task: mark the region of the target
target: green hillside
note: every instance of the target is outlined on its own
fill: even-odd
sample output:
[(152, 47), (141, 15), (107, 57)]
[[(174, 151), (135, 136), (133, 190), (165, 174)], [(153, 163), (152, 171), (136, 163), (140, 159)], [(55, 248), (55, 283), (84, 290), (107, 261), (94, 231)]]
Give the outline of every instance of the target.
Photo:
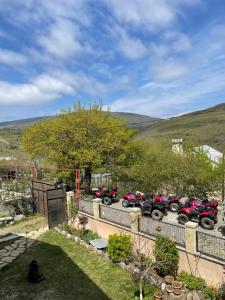
[[(21, 161), (26, 160), (26, 157), (19, 145), (20, 141), (24, 128), (42, 120), (46, 119), (53, 118), (53, 116), (47, 116), (45, 117), (40, 117), (25, 119), (9, 121), (4, 122), (0, 122), (0, 156), (9, 156), (14, 157)], [(161, 119), (153, 118), (148, 116), (132, 113), (112, 112), (111, 114), (116, 117), (118, 117), (126, 119), (130, 127), (139, 130), (154, 123)]]
[(147, 140), (158, 139), (184, 138), (188, 143), (189, 141), (195, 144), (207, 144), (216, 148), (221, 149), (225, 148), (225, 104), (221, 104), (214, 107), (180, 116), (165, 120), (162, 120), (147, 127), (139, 132), (138, 137), (146, 138)]

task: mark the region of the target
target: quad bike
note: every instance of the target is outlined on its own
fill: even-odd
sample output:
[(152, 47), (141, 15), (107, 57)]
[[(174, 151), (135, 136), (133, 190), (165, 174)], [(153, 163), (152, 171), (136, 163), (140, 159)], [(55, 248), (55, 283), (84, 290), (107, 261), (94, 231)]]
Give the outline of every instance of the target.
[(118, 187), (114, 185), (113, 185), (110, 191), (109, 189), (102, 187), (98, 187), (97, 191), (94, 191), (94, 196), (98, 198), (101, 198), (103, 203), (107, 205), (109, 205), (113, 203), (118, 201)]
[(183, 225), (187, 222), (190, 221), (199, 223), (204, 229), (212, 230), (217, 222), (217, 212), (216, 208), (212, 207), (196, 206), (191, 206), (189, 207), (182, 207), (178, 212), (178, 222)]
[(169, 196), (161, 195), (157, 195), (153, 197), (154, 201), (159, 202), (164, 202), (168, 204), (169, 206), (170, 211), (175, 212), (177, 212), (179, 209), (180, 205), (179, 200), (180, 202), (180, 197), (178, 196)]
[(147, 215), (158, 221), (162, 220), (163, 216), (166, 216), (167, 214), (167, 209), (169, 208), (168, 204), (159, 202), (155, 202), (151, 200), (147, 200), (143, 201), (140, 201), (139, 204), (140, 209), (141, 207), (142, 216)]
[(132, 193), (133, 192), (129, 192), (125, 194), (121, 197), (123, 198), (122, 202), (122, 206), (124, 207), (135, 206), (139, 206), (139, 202), (142, 201), (144, 201), (146, 199), (144, 194), (140, 192)]
[(213, 199), (214, 200), (204, 199), (203, 200), (198, 198), (192, 197), (193, 198), (189, 198), (182, 207), (197, 207), (201, 206), (207, 208), (207, 207), (212, 208), (216, 208), (218, 205), (219, 204), (218, 201)]

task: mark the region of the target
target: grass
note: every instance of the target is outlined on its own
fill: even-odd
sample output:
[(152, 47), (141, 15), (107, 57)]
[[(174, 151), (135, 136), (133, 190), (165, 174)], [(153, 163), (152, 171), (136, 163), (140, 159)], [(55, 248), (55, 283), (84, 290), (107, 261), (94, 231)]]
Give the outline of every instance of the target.
[(207, 144), (213, 147), (219, 148), (217, 149), (222, 151), (225, 137), (225, 104), (213, 107), (209, 109), (204, 110), (174, 118), (157, 122), (142, 130), (137, 136), (148, 140), (163, 139), (180, 138), (184, 138), (185, 141), (196, 144)]
[(42, 227), (47, 226), (47, 221), (45, 218), (38, 214), (34, 214), (36, 215), (29, 216), (24, 219), (24, 220), (16, 222), (12, 225), (5, 225), (0, 227), (0, 235), (5, 235), (12, 232), (27, 233), (34, 230), (37, 230)]
[[(53, 231), (49, 231), (41, 237), (40, 241), (28, 249), (10, 265), (0, 271), (0, 299), (22, 299), (49, 299), (60, 300), (64, 299), (68, 300), (73, 299), (80, 300), (93, 299), (91, 300), (112, 299), (119, 300), (134, 299), (134, 287), (129, 274), (118, 266), (110, 262), (104, 260), (103, 258), (59, 234)], [(37, 259), (42, 272), (47, 279), (39, 284), (31, 284), (26, 280), (27, 266), (32, 259)], [(149, 290), (146, 289), (146, 299), (153, 299), (154, 288), (149, 286)]]

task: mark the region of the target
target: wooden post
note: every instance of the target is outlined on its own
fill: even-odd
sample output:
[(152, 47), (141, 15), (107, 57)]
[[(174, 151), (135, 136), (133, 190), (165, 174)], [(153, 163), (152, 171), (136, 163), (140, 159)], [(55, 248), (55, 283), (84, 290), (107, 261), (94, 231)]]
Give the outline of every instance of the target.
[(81, 170), (77, 169), (75, 171), (75, 183), (76, 191), (76, 195), (77, 209), (79, 209), (80, 195), (80, 171)]

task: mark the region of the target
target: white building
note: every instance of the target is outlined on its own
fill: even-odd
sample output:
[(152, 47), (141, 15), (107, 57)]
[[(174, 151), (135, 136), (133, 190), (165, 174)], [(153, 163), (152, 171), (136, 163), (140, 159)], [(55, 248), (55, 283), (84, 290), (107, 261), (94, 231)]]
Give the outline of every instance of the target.
[(218, 164), (222, 160), (223, 154), (217, 150), (207, 145), (200, 145), (202, 146), (194, 147), (194, 151), (201, 151), (207, 155), (207, 156), (213, 163)]

